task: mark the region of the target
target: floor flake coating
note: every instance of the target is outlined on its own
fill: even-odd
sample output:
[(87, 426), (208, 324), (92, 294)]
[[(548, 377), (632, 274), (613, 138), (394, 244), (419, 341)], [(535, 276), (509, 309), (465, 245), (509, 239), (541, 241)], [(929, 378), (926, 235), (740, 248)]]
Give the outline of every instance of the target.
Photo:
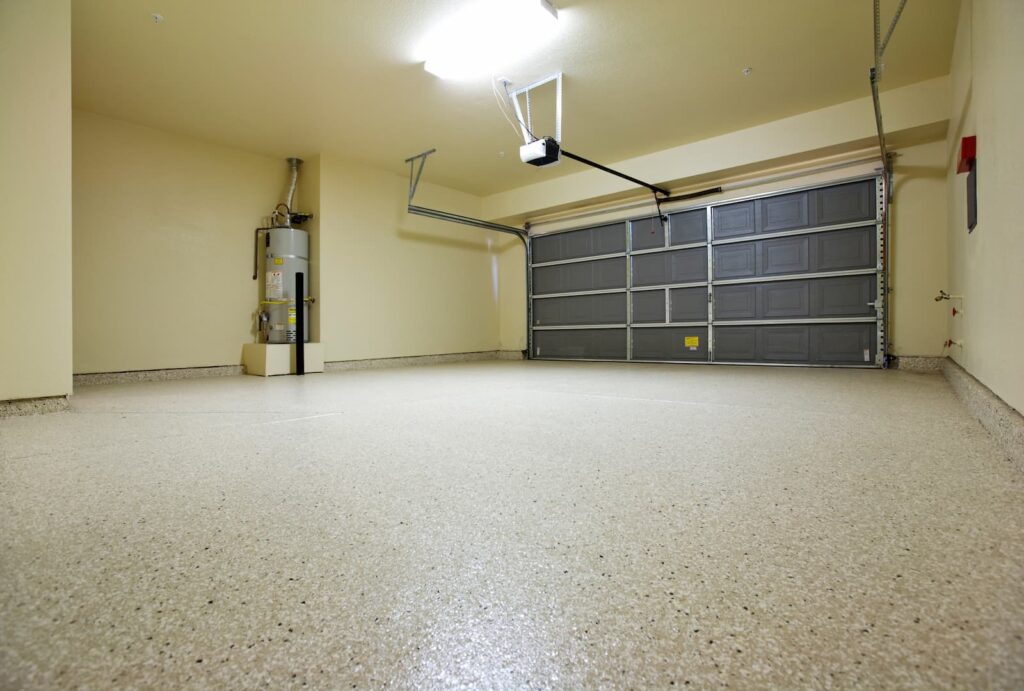
[(66, 412), (0, 421), (0, 688), (148, 687), (495, 688), (850, 688), (1021, 688), (1024, 684), (1024, 480), (961, 405), (941, 376), (894, 371), (529, 362), (478, 362), (265, 379), (240, 377), (82, 387)]

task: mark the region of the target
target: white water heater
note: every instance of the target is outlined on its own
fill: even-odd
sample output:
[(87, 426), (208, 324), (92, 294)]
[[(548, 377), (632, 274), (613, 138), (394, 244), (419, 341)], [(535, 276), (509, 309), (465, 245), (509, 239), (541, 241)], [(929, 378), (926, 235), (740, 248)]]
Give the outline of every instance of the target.
[[(303, 310), (302, 321), (304, 327), (303, 342), (309, 342), (308, 298), (309, 294), (309, 237), (307, 231), (289, 227), (276, 227), (265, 231), (265, 273), (263, 311), (267, 315), (263, 329), (266, 343), (297, 343), (298, 308)], [(299, 272), (303, 274), (303, 295), (296, 293), (296, 276)]]
[[(303, 324), (302, 343), (309, 342), (310, 277), (309, 272), (309, 234), (304, 230), (293, 227), (292, 223), (302, 223), (312, 218), (312, 214), (292, 212), (292, 208), (301, 160), (289, 157), (290, 181), (285, 202), (277, 206), (272, 214), (270, 227), (256, 228), (253, 279), (257, 279), (260, 253), (262, 247), (264, 281), (260, 291), (261, 297), (257, 313), (259, 338), (262, 343), (283, 344), (299, 342), (298, 325)], [(302, 274), (301, 289), (297, 284), (297, 277)]]

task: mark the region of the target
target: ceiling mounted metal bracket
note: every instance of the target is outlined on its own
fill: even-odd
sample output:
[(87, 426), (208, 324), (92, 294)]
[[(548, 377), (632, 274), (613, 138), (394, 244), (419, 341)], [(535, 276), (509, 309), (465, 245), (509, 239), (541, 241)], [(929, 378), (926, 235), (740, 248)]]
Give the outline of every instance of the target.
[[(524, 86), (508, 92), (508, 96), (512, 103), (515, 110), (525, 144), (529, 144), (540, 138), (533, 134), (531, 92), (535, 89), (552, 82), (555, 82), (555, 116), (554, 139), (561, 144), (562, 138), (562, 73), (558, 72), (547, 76)], [(525, 95), (526, 112), (524, 116), (520, 100), (520, 95)]]
[[(436, 151), (436, 148), (432, 148), (409, 158), (404, 161), (410, 165), (409, 188), (408, 201), (411, 203), (417, 188), (428, 156)], [(420, 164), (416, 166), (417, 161)]]
[[(531, 92), (540, 87), (555, 82), (555, 113), (554, 140), (559, 146), (562, 155), (576, 161), (621, 178), (648, 189), (657, 195), (669, 197), (670, 191), (643, 181), (568, 151), (560, 146), (563, 140), (562, 124), (563, 102), (563, 74), (559, 72), (547, 76), (519, 88), (508, 90), (508, 82), (504, 81), (507, 95), (513, 106), (524, 143), (528, 145), (540, 139), (533, 130)], [(525, 114), (520, 97), (525, 96)]]

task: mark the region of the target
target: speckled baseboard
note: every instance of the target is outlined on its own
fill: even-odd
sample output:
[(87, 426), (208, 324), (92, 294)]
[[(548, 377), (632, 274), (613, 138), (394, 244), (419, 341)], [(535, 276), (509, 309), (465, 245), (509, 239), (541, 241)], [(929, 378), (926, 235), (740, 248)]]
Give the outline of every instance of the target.
[(898, 356), (896, 359), (896, 368), (902, 370), (907, 371), (929, 373), (942, 373), (943, 364), (947, 358), (943, 357), (913, 356)]
[[(240, 365), (220, 366), (80, 374), (74, 375), (74, 386), (85, 386), (101, 384), (178, 380), (182, 379), (242, 375), (245, 369)], [(499, 360), (520, 360), (524, 358), (521, 351), (485, 351), (477, 352), (348, 361), (325, 362), (325, 371), (338, 371), (362, 369), (375, 369), (393, 367), (472, 361)]]
[(69, 404), (66, 396), (36, 398), (16, 400), (0, 401), (0, 417), (42, 414), (66, 410)]
[(1005, 402), (951, 359), (947, 359), (943, 367), (943, 373), (957, 395), (971, 413), (993, 437), (1010, 459), (1020, 470), (1024, 471), (1024, 416)]
[(360, 360), (326, 362), (325, 371), (340, 371), (428, 365), (475, 361), (512, 360), (521, 360), (523, 356), (520, 351), (483, 351), (479, 352), (458, 353)]
[(244, 373), (241, 365), (221, 366), (131, 371), (82, 374), (75, 374), (74, 379), (74, 386), (84, 386), (102, 384), (176, 380), (182, 379), (240, 375)]

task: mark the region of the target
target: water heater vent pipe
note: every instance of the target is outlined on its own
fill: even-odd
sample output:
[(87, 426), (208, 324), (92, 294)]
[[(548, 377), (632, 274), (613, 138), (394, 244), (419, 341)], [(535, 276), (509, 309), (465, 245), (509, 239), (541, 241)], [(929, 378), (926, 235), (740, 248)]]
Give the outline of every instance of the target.
[(290, 179), (285, 201), (286, 210), (285, 211), (284, 227), (291, 227), (291, 215), (294, 208), (294, 199), (300, 167), (303, 162), (301, 159), (292, 157), (287, 159), (290, 169)]

